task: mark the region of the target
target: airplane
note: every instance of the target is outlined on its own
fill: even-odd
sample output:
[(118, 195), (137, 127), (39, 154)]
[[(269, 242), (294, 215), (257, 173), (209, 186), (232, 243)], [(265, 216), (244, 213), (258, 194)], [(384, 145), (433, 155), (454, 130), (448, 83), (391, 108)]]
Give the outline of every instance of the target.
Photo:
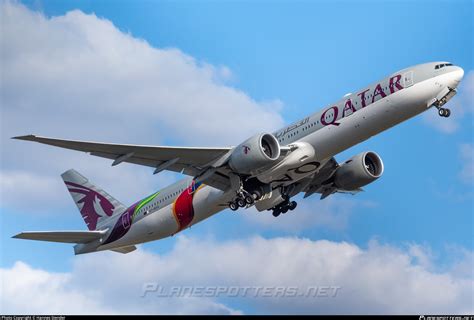
[(304, 193), (304, 198), (317, 193), (323, 199), (337, 192), (355, 194), (365, 186), (381, 177), (384, 171), (384, 165), (380, 156), (372, 151), (362, 152), (342, 163), (335, 161), (335, 155), (391, 127), (434, 107), (441, 117), (449, 117), (451, 112), (443, 106), (456, 94), (456, 89), (464, 75), (463, 69), (448, 62), (431, 62), (410, 67), (396, 72), (354, 93), (348, 93), (331, 105), (273, 133), (263, 132), (254, 135), (235, 147), (205, 148), (117, 144), (57, 139), (32, 135), (13, 137), (13, 139), (25, 140), (88, 153), (92, 155), (113, 160), (112, 167), (124, 162), (155, 168), (153, 174), (168, 170), (189, 176), (128, 206), (124, 205), (76, 171), (71, 169), (61, 175), (89, 230), (85, 231), (43, 231), (18, 233), (14, 238), (70, 243), (74, 243), (74, 254), (81, 254), (107, 250), (123, 253), (133, 252), (139, 244), (172, 236), (227, 208), (234, 211), (254, 206), (259, 212), (269, 210), (276, 217), (296, 208), (297, 203), (291, 199), (299, 193)]

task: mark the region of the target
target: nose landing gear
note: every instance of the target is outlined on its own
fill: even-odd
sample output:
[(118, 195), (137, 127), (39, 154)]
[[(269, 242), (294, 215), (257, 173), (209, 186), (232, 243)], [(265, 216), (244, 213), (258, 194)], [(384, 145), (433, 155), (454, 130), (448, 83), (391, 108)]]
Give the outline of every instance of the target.
[(450, 109), (444, 108), (439, 107), (438, 110), (438, 112), (439, 116), (444, 117), (449, 117), (451, 113)]
[(438, 95), (437, 97), (433, 99), (433, 101), (432, 105), (436, 107), (438, 111), (439, 116), (444, 117), (449, 117), (451, 113), (452, 112), (448, 109), (442, 107), (457, 93), (456, 89), (448, 87), (445, 87)]

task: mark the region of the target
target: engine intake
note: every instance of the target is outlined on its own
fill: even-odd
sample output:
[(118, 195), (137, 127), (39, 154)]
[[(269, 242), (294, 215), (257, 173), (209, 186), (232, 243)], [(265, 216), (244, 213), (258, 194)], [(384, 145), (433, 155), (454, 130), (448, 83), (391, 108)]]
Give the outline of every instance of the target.
[(383, 174), (384, 168), (382, 160), (379, 155), (374, 152), (363, 152), (353, 157), (342, 164), (336, 171), (334, 177), (334, 183), (338, 188), (346, 190), (354, 190), (364, 186), (376, 180)]
[(229, 167), (236, 172), (243, 174), (253, 174), (257, 170), (273, 163), (280, 157), (280, 146), (278, 141), (272, 134), (266, 133), (258, 134), (248, 139), (238, 146), (234, 148), (229, 160)]

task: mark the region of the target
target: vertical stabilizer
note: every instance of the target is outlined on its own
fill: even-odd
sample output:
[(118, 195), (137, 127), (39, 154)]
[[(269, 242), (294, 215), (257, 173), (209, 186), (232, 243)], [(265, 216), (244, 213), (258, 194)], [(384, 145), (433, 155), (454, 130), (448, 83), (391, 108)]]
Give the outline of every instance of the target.
[(103, 228), (107, 227), (107, 220), (115, 214), (126, 210), (125, 206), (102, 189), (94, 185), (86, 178), (76, 171), (72, 169), (65, 172), (61, 175), (68, 189), (86, 224), (89, 230), (103, 229)]

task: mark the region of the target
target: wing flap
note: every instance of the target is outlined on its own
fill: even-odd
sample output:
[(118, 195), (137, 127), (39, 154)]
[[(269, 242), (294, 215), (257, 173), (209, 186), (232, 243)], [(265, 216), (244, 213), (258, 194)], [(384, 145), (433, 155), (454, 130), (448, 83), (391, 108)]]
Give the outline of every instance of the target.
[(44, 241), (66, 243), (87, 243), (95, 240), (100, 238), (106, 231), (33, 231), (31, 232), (22, 232), (12, 237), (18, 239), (22, 239)]
[[(150, 167), (155, 168), (167, 160), (160, 160), (145, 158), (137, 156), (133, 156), (123, 161), (128, 163), (146, 166)], [(197, 174), (198, 170), (194, 169), (190, 164), (184, 164), (179, 162), (167, 167), (166, 170), (177, 172), (181, 172), (185, 170), (191, 175)], [(109, 159), (113, 160), (117, 158), (117, 155), (115, 154), (100, 152), (90, 152), (91, 155), (95, 156)]]

